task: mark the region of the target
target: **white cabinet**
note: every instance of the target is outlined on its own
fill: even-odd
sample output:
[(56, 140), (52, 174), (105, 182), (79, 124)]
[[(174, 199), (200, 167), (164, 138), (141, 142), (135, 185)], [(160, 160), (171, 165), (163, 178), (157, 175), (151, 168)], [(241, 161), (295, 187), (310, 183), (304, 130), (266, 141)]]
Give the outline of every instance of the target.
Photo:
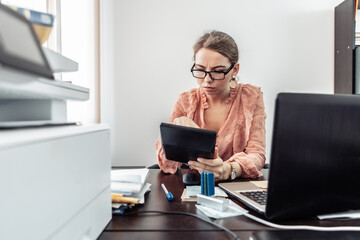
[(106, 125), (98, 124), (94, 125), (6, 130), (0, 130), (0, 239), (96, 239), (111, 219), (110, 172), (111, 168), (110, 151), (110, 131)]

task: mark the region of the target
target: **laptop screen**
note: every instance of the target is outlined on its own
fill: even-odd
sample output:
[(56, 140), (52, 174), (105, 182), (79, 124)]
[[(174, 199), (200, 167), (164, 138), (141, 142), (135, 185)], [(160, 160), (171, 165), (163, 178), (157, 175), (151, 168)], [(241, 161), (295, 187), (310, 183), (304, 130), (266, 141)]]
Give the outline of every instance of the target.
[(299, 94), (295, 93), (282, 93), (277, 96), (273, 132), (272, 149), (270, 161), (270, 168), (268, 194), (266, 208), (266, 216), (271, 219), (288, 218), (296, 218), (353, 209), (360, 209), (360, 192), (358, 175), (360, 171), (360, 96), (352, 95)]

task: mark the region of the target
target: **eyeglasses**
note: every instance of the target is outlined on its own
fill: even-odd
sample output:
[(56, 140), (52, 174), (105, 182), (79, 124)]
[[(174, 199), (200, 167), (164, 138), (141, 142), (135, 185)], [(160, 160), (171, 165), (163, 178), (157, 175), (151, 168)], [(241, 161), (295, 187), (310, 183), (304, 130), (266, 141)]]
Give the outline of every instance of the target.
[(224, 80), (226, 75), (229, 73), (234, 66), (234, 64), (232, 64), (228, 70), (224, 71), (207, 71), (198, 69), (194, 69), (195, 65), (195, 62), (194, 64), (191, 69), (191, 70), (193, 77), (201, 79), (205, 78), (208, 73), (210, 77), (213, 80)]

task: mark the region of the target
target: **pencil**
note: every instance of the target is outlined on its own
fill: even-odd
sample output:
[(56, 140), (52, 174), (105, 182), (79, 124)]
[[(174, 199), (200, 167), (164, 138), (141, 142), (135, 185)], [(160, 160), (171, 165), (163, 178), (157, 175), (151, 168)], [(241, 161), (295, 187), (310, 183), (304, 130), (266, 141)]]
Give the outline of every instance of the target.
[(123, 195), (119, 194), (111, 194), (112, 203), (130, 203), (135, 204), (139, 203), (140, 199), (136, 198), (128, 197), (124, 197)]

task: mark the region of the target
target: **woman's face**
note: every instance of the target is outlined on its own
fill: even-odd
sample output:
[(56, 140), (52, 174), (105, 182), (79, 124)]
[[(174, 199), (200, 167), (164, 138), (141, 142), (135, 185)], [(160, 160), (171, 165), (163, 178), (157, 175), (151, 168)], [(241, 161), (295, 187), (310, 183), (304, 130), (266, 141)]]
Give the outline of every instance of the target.
[[(193, 69), (209, 71), (221, 71), (225, 72), (232, 66), (228, 58), (213, 50), (205, 48), (201, 48), (195, 55), (195, 64)], [(231, 71), (226, 74), (225, 79), (221, 80), (212, 80), (209, 74), (206, 74), (205, 78), (197, 78), (198, 86), (203, 89), (208, 95), (212, 95), (227, 96), (230, 90), (230, 86), (229, 83), (232, 77), (236, 75), (239, 69), (239, 65), (237, 63)]]

